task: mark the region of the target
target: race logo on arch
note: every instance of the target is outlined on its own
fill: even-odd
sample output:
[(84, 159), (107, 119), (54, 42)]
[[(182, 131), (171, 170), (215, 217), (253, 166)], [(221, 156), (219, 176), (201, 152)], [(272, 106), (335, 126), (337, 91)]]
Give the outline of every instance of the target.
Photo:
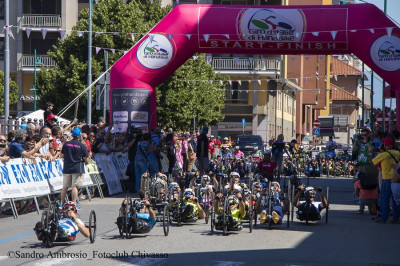
[(153, 69), (155, 70), (160, 69), (164, 67), (171, 61), (174, 56), (175, 51), (173, 43), (165, 36), (161, 34), (153, 34), (146, 38), (140, 45), (138, 49), (136, 54), (137, 58), (141, 65), (149, 69)]
[(396, 71), (400, 69), (400, 38), (396, 36), (385, 35), (378, 38), (372, 45), (370, 50), (370, 54), (373, 61), (377, 66), (384, 70), (389, 71)]
[(239, 15), (238, 22), (238, 33), (244, 41), (245, 40), (275, 42), (301, 42), (303, 35), (305, 22), (304, 19), (304, 15), (301, 10), (295, 9), (268, 9), (250, 8), (245, 10)]

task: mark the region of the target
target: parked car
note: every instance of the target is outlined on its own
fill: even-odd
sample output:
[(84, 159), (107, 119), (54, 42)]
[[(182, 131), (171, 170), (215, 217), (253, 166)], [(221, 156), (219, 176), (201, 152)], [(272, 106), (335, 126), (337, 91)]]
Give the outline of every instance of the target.
[(257, 135), (249, 135), (245, 136), (239, 136), (237, 141), (236, 146), (239, 146), (239, 148), (242, 152), (246, 154), (250, 154), (255, 152), (259, 150), (262, 151), (263, 151), (264, 147), (264, 144), (262, 140), (261, 136)]

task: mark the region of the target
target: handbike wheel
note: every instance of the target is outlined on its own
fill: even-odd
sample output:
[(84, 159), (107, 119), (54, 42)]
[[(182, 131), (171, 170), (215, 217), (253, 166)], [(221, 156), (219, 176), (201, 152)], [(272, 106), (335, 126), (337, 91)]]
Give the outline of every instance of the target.
[(249, 208), (249, 232), (252, 233), (253, 225), (253, 205), (252, 201), (253, 202), (251, 198)]
[(211, 227), (211, 232), (215, 231), (214, 230), (214, 221), (215, 217), (213, 205), (210, 210), (211, 219), (210, 223)]
[(210, 205), (209, 207), (208, 203), (206, 203), (205, 208), (205, 223), (208, 224), (210, 213), (209, 214), (210, 209)]
[(223, 234), (226, 235), (227, 227), (226, 215), (227, 211), (227, 197), (225, 197), (224, 203), (223, 218)]
[(51, 248), (53, 245), (54, 239), (55, 241), (56, 228), (52, 228), (52, 227), (56, 222), (55, 204), (54, 203), (50, 203), (46, 212), (43, 223), (42, 223), (44, 228), (45, 234), (44, 242), (47, 248)]
[(168, 205), (166, 205), (164, 206), (163, 215), (163, 227), (164, 235), (167, 236), (168, 236), (169, 232), (169, 214)]
[(94, 210), (91, 210), (89, 217), (89, 226), (90, 238), (90, 242), (93, 243), (95, 242), (96, 234), (96, 227), (97, 229), (96, 220), (96, 215)]

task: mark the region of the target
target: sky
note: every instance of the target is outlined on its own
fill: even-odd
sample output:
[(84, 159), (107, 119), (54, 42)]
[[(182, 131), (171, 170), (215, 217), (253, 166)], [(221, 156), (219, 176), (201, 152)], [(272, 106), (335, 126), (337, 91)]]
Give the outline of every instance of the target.
[[(375, 74), (374, 75), (374, 100), (373, 104), (374, 108), (382, 108), (382, 96), (383, 88), (382, 90), (383, 85), (382, 78)], [(400, 0), (387, 0), (387, 15), (397, 22), (396, 24), (400, 26)], [(356, 3), (360, 3), (365, 2), (373, 4), (379, 8), (383, 11), (384, 9), (384, 0), (366, 0), (364, 1), (356, 0)], [(385, 106), (390, 106), (390, 100), (386, 98)], [(392, 109), (396, 107), (395, 98), (392, 101)], [(369, 81), (365, 82), (365, 85), (370, 85), (370, 76)]]

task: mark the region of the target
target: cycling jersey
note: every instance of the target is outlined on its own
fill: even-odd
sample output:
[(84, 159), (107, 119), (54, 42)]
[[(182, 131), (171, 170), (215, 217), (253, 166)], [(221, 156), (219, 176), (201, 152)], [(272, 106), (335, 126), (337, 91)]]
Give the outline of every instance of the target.
[(139, 220), (140, 219), (147, 221), (152, 228), (155, 225), (156, 221), (156, 219), (152, 220), (150, 214), (148, 213), (137, 213), (136, 216)]
[[(57, 239), (61, 240), (60, 241), (64, 240), (68, 240), (72, 241), (75, 240), (77, 233), (78, 235), (79, 230), (78, 226), (72, 219), (68, 218), (63, 218), (59, 221), (58, 230), (58, 234)], [(78, 223), (84, 226), (84, 224), (79, 218), (76, 219)]]

